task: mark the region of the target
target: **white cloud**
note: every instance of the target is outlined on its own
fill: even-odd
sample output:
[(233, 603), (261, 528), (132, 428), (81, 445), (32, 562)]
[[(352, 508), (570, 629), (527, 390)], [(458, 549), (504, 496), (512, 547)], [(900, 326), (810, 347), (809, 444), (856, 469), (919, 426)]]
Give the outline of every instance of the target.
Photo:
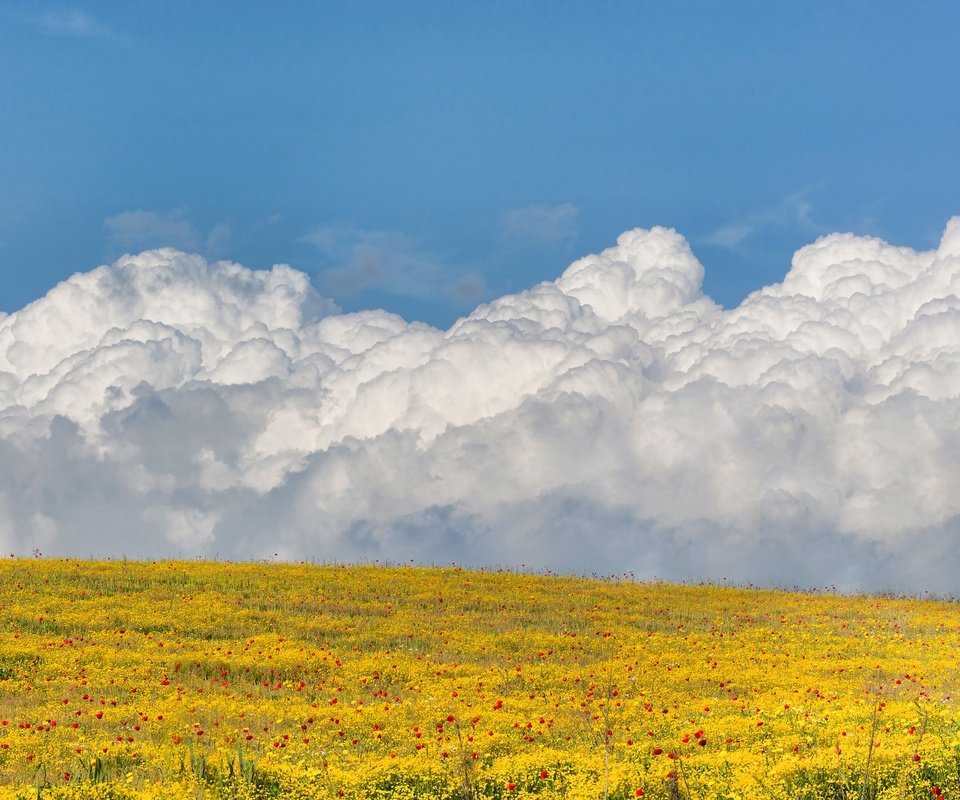
[(554, 206), (538, 204), (510, 210), (504, 213), (502, 222), (504, 230), (509, 238), (544, 245), (553, 245), (569, 243), (576, 239), (579, 232), (577, 222), (579, 211), (571, 202)]
[(108, 245), (115, 250), (127, 250), (138, 248), (164, 246), (188, 249), (196, 249), (199, 239), (198, 234), (181, 209), (168, 212), (162, 212), (138, 210), (123, 212), (105, 219), (104, 224), (108, 234)]
[(423, 299), (434, 299), (441, 295), (443, 288), (448, 282), (447, 269), (437, 257), (425, 250), (417, 240), (402, 232), (364, 229), (349, 225), (330, 225), (314, 228), (302, 238), (317, 248), (323, 257), (325, 267), (322, 277), (324, 289), (335, 296), (348, 296), (371, 287), (382, 289), (397, 295)]
[(167, 212), (136, 210), (123, 212), (105, 219), (103, 225), (107, 232), (107, 248), (113, 255), (149, 248), (170, 247), (188, 250), (202, 250), (207, 257), (214, 259), (222, 257), (228, 248), (232, 234), (230, 225), (218, 222), (204, 237), (180, 208)]
[(681, 236), (664, 228), (626, 232), (614, 247), (572, 263), (559, 279), (482, 305), (445, 332), (380, 311), (342, 315), (290, 266), (256, 271), (167, 249), (146, 252), (71, 278), (28, 307), (0, 319), (0, 543), (19, 552), (149, 555), (215, 553), (222, 557), (367, 558), (509, 564), (678, 578), (707, 578), (850, 588), (958, 590), (960, 523), (960, 218), (953, 219), (937, 251), (919, 252), (847, 233), (825, 236), (797, 253), (785, 278), (726, 312), (701, 293), (702, 268)]
[(223, 223), (218, 223), (208, 232), (205, 242), (205, 252), (209, 258), (217, 259), (224, 255), (231, 240), (232, 232), (230, 225)]
[(772, 228), (792, 228), (807, 233), (815, 233), (819, 228), (812, 219), (813, 205), (807, 198), (811, 190), (804, 190), (788, 196), (774, 206), (748, 214), (742, 218), (726, 224), (714, 230), (704, 238), (703, 243), (729, 249), (737, 249), (748, 239), (765, 229)]
[(49, 35), (72, 38), (82, 38), (109, 37), (113, 35), (110, 29), (79, 8), (72, 7), (48, 11), (40, 15), (36, 20), (41, 30)]
[(487, 290), (486, 283), (482, 275), (476, 272), (469, 272), (451, 283), (447, 288), (447, 293), (456, 304), (463, 306), (475, 306), (483, 297)]

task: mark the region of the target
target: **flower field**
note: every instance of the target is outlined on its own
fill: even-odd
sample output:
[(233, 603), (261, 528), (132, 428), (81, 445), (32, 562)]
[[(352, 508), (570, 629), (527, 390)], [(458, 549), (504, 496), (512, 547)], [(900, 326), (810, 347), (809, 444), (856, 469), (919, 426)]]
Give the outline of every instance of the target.
[(842, 596), (436, 568), (10, 559), (0, 565), (0, 798), (576, 798), (954, 798), (960, 798), (960, 616), (954, 603), (915, 599)]

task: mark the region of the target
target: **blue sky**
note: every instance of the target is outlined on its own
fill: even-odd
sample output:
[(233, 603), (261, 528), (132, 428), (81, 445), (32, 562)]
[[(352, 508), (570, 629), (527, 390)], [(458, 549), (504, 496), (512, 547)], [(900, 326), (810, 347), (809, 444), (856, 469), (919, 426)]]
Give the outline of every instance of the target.
[(947, 2), (677, 3), (266, 3), (210, 1), (202, 4), (136, 2), (71, 4), (10, 2), (0, 5), (0, 309), (13, 312), (70, 275), (130, 252), (163, 244), (260, 268), (284, 261), (308, 273), (320, 291), (348, 310), (377, 306), (445, 327), (475, 304), (556, 276), (574, 258), (610, 245), (625, 229), (666, 224), (686, 235), (706, 269), (705, 291), (727, 307), (786, 273), (793, 251), (826, 232), (848, 230), (919, 248), (935, 247), (946, 219), (959, 211), (960, 59), (956, 45), (960, 6)]

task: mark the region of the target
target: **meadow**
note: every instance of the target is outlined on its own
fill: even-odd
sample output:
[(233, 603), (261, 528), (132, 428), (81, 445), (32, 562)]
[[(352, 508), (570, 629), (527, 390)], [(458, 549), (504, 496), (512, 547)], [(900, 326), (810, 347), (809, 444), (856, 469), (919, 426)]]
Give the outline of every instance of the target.
[(487, 798), (645, 798), (715, 800), (759, 798), (960, 798), (960, 617), (956, 603), (928, 599), (856, 596), (440, 568), (14, 559), (0, 563), (0, 799), (26, 798), (421, 798), (425, 800)]

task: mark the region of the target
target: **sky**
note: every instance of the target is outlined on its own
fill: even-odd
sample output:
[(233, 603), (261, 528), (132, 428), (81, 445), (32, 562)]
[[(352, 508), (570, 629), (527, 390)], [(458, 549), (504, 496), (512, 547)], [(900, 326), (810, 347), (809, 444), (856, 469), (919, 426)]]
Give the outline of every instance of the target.
[(345, 310), (379, 307), (444, 328), (476, 304), (553, 278), (575, 257), (607, 247), (623, 229), (664, 225), (684, 232), (707, 267), (706, 289), (722, 305), (732, 308), (750, 292), (783, 277), (795, 249), (832, 230), (868, 234), (920, 248), (933, 246), (946, 219), (957, 210), (960, 61), (953, 35), (960, 16), (955, 3), (567, 3), (153, 3), (148, 2), (72, 4), (5, 2), (0, 9), (0, 250), (1, 310), (14, 312), (71, 274), (160, 243), (261, 268), (283, 262), (302, 270)]
[(952, 42), (960, 11), (951, 3), (500, 3), (202, 4), (8, 2), (0, 11), (0, 550), (51, 554), (407, 561), (631, 573), (640, 577), (960, 594), (960, 300), (960, 174), (960, 59)]

